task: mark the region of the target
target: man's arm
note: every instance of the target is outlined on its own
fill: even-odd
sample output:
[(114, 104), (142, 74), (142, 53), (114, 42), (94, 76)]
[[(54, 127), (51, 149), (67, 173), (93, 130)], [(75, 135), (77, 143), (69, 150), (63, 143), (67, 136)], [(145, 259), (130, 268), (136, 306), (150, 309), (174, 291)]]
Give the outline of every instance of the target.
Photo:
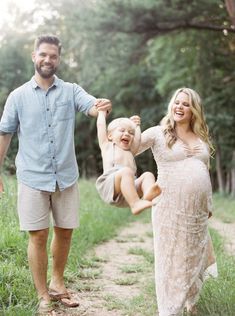
[(90, 115), (88, 116), (97, 117), (98, 115), (98, 111), (105, 111), (109, 114), (111, 112), (112, 108), (112, 104), (110, 100), (106, 99), (96, 99), (96, 100), (94, 104), (90, 109), (88, 113)]
[[(4, 159), (9, 147), (12, 137), (13, 134), (10, 134), (0, 131), (0, 171), (1, 171)], [(1, 172), (0, 174), (0, 192), (2, 192), (4, 191), (3, 187), (3, 183), (1, 177)]]
[(135, 136), (131, 147), (131, 151), (133, 154), (134, 156), (137, 153), (140, 145), (141, 139), (141, 132), (140, 125), (141, 121), (139, 116), (136, 115), (129, 118), (135, 123), (136, 127), (135, 132)]

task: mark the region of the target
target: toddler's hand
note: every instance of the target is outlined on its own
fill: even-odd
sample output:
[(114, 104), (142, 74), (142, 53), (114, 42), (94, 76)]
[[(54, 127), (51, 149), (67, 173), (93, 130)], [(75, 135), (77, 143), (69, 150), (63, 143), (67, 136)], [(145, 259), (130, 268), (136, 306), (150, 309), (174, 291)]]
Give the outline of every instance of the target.
[(131, 120), (137, 125), (135, 126), (140, 126), (141, 122), (141, 118), (137, 115), (133, 115), (135, 116), (131, 116), (130, 119)]
[(96, 107), (97, 111), (106, 111), (108, 115), (111, 112), (112, 108), (112, 104), (110, 100), (106, 99), (96, 99), (96, 100), (94, 104)]

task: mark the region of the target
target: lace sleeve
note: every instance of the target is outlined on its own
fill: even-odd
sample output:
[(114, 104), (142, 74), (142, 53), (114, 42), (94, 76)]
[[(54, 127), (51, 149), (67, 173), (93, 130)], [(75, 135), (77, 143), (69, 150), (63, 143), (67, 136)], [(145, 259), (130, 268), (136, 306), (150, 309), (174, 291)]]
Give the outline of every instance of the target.
[(156, 126), (154, 127), (152, 127), (144, 131), (141, 135), (141, 142), (138, 150), (137, 155), (152, 147), (155, 143), (157, 139), (157, 135), (158, 127)]

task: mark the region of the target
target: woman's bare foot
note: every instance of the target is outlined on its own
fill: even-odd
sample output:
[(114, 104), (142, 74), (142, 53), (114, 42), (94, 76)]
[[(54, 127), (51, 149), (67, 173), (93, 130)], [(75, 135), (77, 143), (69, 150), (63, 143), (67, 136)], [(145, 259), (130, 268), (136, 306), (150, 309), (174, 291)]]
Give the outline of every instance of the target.
[(151, 187), (150, 188), (145, 194), (144, 193), (143, 199), (150, 201), (151, 201), (159, 195), (161, 194), (161, 189), (157, 183), (156, 183)]
[(188, 308), (187, 309), (187, 314), (191, 316), (195, 316), (198, 315), (198, 310), (195, 304), (194, 306), (192, 306)]
[(145, 209), (153, 207), (152, 206), (152, 202), (148, 200), (140, 200), (133, 204), (133, 207), (132, 205), (131, 210), (134, 215), (138, 215), (140, 213)]

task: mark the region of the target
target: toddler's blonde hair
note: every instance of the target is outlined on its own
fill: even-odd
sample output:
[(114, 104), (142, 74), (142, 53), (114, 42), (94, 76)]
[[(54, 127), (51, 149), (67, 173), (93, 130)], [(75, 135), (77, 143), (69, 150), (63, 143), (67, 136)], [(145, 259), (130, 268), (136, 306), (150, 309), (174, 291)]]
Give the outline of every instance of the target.
[(135, 132), (135, 129), (136, 127), (134, 123), (131, 119), (123, 117), (122, 117), (120, 118), (118, 118), (113, 120), (109, 123), (107, 128), (107, 132), (110, 133), (117, 128), (121, 126), (121, 124), (129, 125)]

